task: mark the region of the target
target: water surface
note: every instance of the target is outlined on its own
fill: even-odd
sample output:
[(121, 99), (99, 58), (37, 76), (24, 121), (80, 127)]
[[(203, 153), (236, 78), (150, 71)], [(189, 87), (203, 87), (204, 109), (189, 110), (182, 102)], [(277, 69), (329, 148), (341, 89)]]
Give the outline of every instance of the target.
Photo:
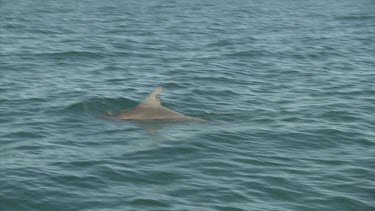
[[(0, 1), (0, 210), (8, 211), (17, 210), (107, 210), (275, 210), (279, 211), (326, 210), (374, 210), (375, 179), (375, 85), (375, 3), (369, 0), (265, 1), (236, 0), (198, 1), (127, 0), (123, 1), (18, 1)], [(185, 122), (181, 123), (120, 121), (102, 116), (132, 107), (157, 86), (165, 87), (161, 100), (164, 106), (185, 114), (208, 119), (208, 123)]]

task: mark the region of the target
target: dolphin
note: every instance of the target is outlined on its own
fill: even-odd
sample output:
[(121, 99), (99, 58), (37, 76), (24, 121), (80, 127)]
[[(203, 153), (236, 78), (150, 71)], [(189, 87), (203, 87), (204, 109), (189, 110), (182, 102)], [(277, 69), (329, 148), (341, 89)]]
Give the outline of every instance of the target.
[(183, 121), (206, 121), (196, 117), (187, 116), (167, 108), (161, 105), (158, 97), (157, 96), (161, 93), (163, 89), (162, 87), (158, 87), (152, 92), (148, 95), (136, 106), (128, 110), (121, 112), (117, 114), (111, 115), (111, 117), (120, 119), (131, 120), (162, 120)]

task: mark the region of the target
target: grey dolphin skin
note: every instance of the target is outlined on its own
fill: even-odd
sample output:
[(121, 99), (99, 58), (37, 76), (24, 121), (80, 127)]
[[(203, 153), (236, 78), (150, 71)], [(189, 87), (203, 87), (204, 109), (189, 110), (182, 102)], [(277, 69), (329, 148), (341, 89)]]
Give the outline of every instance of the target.
[(206, 121), (196, 117), (192, 117), (184, 115), (180, 113), (176, 112), (161, 105), (159, 99), (156, 97), (163, 91), (162, 87), (158, 87), (141, 101), (138, 105), (124, 112), (123, 112), (110, 116), (115, 118), (129, 120), (163, 120), (186, 121)]

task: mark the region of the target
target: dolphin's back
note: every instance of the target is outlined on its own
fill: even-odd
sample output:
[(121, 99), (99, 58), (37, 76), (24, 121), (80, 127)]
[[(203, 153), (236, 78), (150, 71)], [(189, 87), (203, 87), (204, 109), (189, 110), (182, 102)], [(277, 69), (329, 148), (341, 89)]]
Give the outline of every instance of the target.
[(112, 117), (121, 119), (138, 120), (160, 120), (164, 119), (175, 120), (183, 120), (204, 121), (201, 118), (190, 117), (177, 112), (167, 108), (161, 105), (157, 97), (157, 95), (161, 93), (162, 89), (163, 88), (159, 87), (147, 96), (136, 106), (124, 112), (118, 114), (112, 115)]

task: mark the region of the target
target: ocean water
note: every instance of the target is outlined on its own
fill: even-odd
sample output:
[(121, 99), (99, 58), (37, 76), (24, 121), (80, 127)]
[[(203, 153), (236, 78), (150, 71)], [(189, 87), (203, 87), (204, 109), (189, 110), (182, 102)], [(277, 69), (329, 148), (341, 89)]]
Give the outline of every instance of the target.
[[(170, 0), (54, 1), (0, 0), (0, 210), (92, 211), (129, 210), (200, 210), (237, 211), (257, 210), (294, 211), (314, 210), (365, 211), (375, 209), (375, 2), (370, 0), (321, 0), (309, 1), (287, 0), (212, 0), (186, 1)], [(130, 108), (159, 85), (165, 87), (160, 99), (163, 105), (184, 114), (204, 118), (207, 122), (182, 122), (128, 121), (105, 118), (106, 114), (115, 113)]]

